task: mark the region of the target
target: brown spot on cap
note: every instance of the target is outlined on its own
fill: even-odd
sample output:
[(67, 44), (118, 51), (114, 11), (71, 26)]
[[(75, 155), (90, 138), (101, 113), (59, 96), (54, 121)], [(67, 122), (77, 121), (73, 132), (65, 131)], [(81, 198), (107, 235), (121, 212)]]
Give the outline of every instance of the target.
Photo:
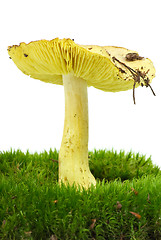
[(118, 68), (121, 73), (125, 73), (127, 72), (122, 69), (123, 68)]
[(141, 60), (145, 57), (138, 56), (140, 55), (137, 53), (128, 53), (128, 55), (127, 53), (125, 57), (127, 61), (132, 61)]

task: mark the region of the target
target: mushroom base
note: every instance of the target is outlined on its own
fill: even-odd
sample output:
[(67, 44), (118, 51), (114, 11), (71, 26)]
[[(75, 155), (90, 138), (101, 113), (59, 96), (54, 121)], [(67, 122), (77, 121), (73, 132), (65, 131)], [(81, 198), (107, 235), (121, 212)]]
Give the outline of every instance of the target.
[(63, 183), (72, 185), (74, 184), (81, 187), (88, 188), (92, 185), (96, 185), (96, 181), (94, 177), (91, 173), (89, 168), (88, 157), (88, 107), (87, 86), (87, 82), (80, 78), (78, 78), (71, 74), (63, 76), (63, 81), (65, 97), (65, 112), (64, 129), (62, 141), (60, 150), (59, 155), (59, 183), (63, 182)]

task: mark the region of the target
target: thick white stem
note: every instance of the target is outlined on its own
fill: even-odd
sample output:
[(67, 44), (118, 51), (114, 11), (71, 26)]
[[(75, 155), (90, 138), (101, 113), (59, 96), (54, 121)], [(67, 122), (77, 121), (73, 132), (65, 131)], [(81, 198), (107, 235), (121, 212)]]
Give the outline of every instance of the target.
[(88, 156), (88, 105), (87, 88), (87, 84), (85, 80), (78, 78), (71, 74), (63, 76), (63, 81), (65, 97), (65, 116), (63, 137), (59, 154), (59, 182), (69, 183), (71, 186), (74, 182), (77, 186), (79, 185), (87, 188), (91, 186), (91, 184), (95, 185), (96, 183), (95, 179), (91, 173), (89, 169)]

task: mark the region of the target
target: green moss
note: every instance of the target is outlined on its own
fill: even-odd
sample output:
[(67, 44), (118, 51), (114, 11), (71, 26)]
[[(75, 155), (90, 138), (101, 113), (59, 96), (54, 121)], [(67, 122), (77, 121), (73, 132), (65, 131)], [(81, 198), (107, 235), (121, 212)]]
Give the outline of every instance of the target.
[[(91, 170), (97, 179), (97, 186), (87, 191), (77, 191), (74, 186), (72, 187), (59, 186), (57, 182), (58, 162), (58, 152), (50, 150), (49, 153), (45, 152), (40, 154), (31, 154), (28, 152), (25, 154), (20, 151), (13, 151), (0, 153), (0, 226), (0, 239), (45, 239), (76, 239), (96, 239), (100, 240), (109, 239), (126, 239), (124, 240), (132, 239), (143, 240), (161, 239), (161, 193), (160, 188), (161, 180), (161, 176), (159, 168), (153, 165), (150, 158), (146, 160), (145, 156), (135, 155), (131, 153), (126, 154), (123, 152), (118, 153), (113, 151), (98, 151), (90, 152), (90, 164)], [(142, 218), (136, 217), (133, 213), (138, 213)]]
[(96, 150), (93, 152), (89, 152), (90, 164), (90, 168), (95, 177), (101, 180), (105, 179), (109, 181), (114, 179), (119, 178), (123, 181), (128, 179), (131, 180), (134, 178), (139, 178), (146, 175), (152, 174), (156, 176), (161, 173), (160, 169), (158, 166), (154, 166), (152, 162), (151, 157), (147, 158), (143, 155), (138, 154), (140, 153), (135, 154), (131, 152), (127, 153), (126, 155), (124, 151), (120, 151), (118, 154), (117, 151)]

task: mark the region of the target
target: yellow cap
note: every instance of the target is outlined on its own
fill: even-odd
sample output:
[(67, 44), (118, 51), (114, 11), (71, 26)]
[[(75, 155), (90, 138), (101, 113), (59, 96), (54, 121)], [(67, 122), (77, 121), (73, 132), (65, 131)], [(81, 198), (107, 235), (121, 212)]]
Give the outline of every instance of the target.
[(72, 39), (61, 39), (57, 38), (50, 41), (46, 40), (34, 41), (27, 44), (22, 42), (20, 45), (15, 45), (8, 47), (8, 51), (9, 55), (20, 70), (25, 74), (33, 78), (46, 82), (56, 84), (63, 85), (62, 76), (71, 73), (75, 76), (82, 78), (87, 81), (88, 86), (92, 86), (104, 91), (115, 92), (128, 90), (133, 88), (135, 82), (135, 87), (146, 85), (147, 86), (151, 82), (155, 75), (155, 69), (151, 60), (147, 58), (140, 57), (138, 53), (124, 48), (116, 47), (103, 47), (91, 45), (90, 46), (80, 45), (76, 44)]

